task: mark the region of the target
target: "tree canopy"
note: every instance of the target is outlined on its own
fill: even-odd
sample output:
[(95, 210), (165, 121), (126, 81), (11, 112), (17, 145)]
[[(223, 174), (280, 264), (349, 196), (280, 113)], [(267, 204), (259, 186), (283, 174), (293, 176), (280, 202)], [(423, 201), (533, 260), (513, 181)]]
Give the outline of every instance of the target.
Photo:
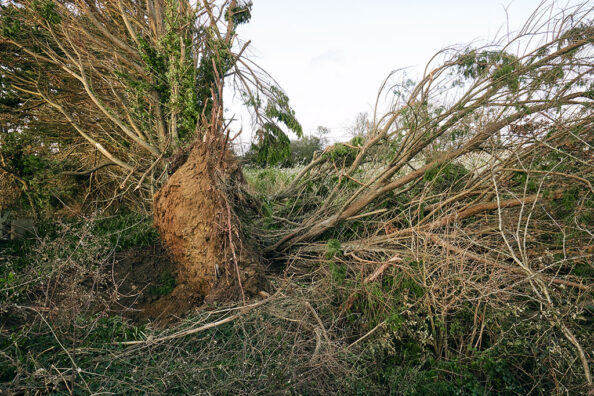
[(257, 127), (257, 145), (265, 155), (283, 158), (289, 155), (286, 131), (292, 130), (301, 136), (301, 128), (285, 94), (266, 73), (244, 56), (248, 44), (237, 37), (236, 26), (250, 21), (252, 2), (231, 0), (219, 1), (127, 0), (111, 1), (13, 0), (1, 4), (0, 57), (0, 104), (7, 115), (2, 120), (3, 143), (11, 133), (29, 133), (36, 138), (47, 137), (45, 144), (62, 153), (70, 151), (75, 163), (63, 164), (66, 171), (88, 172), (98, 168), (115, 185), (134, 188), (149, 199), (173, 170), (172, 158), (195, 142), (205, 143), (213, 153), (227, 150), (234, 135), (224, 114), (223, 87), (230, 84), (251, 110)]

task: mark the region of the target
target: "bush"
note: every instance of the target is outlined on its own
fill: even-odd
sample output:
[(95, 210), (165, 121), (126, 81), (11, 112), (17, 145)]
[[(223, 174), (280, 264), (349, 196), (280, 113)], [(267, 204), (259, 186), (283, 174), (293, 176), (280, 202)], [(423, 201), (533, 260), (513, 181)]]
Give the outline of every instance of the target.
[(314, 155), (316, 152), (321, 153), (324, 147), (322, 139), (315, 136), (311, 136), (296, 140), (291, 140), (289, 148), (291, 154), (285, 159), (277, 163), (263, 162), (258, 159), (258, 152), (259, 148), (253, 145), (243, 157), (243, 161), (246, 165), (254, 167), (276, 166), (285, 167), (292, 167), (307, 164), (312, 160)]
[(247, 183), (254, 194), (262, 196), (271, 196), (281, 191), (286, 187), (287, 187), (296, 174), (299, 169), (281, 168), (266, 168), (244, 167), (243, 173)]
[(308, 164), (312, 160), (315, 153), (321, 153), (323, 149), (323, 144), (322, 140), (318, 137), (314, 136), (304, 137), (303, 139), (291, 141), (291, 160), (289, 166), (293, 166), (302, 165)]
[[(101, 219), (93, 215), (77, 221), (63, 221), (40, 223), (37, 228), (38, 234), (32, 239), (4, 241), (4, 251), (0, 261), (0, 313), (8, 313), (16, 304), (27, 303), (43, 306), (48, 304), (62, 307), (55, 312), (61, 315), (70, 310), (80, 312), (101, 306), (109, 296), (105, 292), (109, 273), (104, 269), (115, 252), (137, 246), (155, 245), (157, 238), (156, 230), (151, 226), (150, 218), (129, 212)], [(90, 289), (89, 282), (93, 285)]]

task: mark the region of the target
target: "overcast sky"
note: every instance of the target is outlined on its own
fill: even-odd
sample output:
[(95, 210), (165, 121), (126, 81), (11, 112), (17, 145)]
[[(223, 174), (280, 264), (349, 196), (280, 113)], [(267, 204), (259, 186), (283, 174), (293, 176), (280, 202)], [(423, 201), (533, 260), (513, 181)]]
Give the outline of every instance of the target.
[[(483, 44), (508, 32), (518, 30), (539, 5), (541, 0), (357, 0), (253, 0), (252, 19), (249, 24), (240, 27), (238, 32), (242, 40), (251, 40), (249, 54), (257, 63), (271, 74), (286, 92), (307, 134), (319, 125), (329, 127), (335, 139), (346, 135), (345, 129), (352, 123), (359, 112), (372, 112), (378, 89), (385, 78), (393, 69), (409, 67), (410, 77), (417, 76), (433, 54), (444, 47), (472, 43)], [(239, 115), (243, 120), (244, 130), (249, 131), (249, 121)], [(242, 136), (245, 143), (249, 138), (249, 133)], [(557, 2), (558, 6), (566, 6), (565, 2)]]

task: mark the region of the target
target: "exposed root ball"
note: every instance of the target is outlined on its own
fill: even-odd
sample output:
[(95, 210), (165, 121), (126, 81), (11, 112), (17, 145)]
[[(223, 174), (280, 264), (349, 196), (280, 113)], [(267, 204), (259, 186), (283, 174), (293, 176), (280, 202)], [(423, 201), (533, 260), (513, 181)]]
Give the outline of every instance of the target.
[(192, 150), (186, 163), (177, 170), (155, 197), (154, 206), (154, 223), (160, 233), (162, 240), (169, 249), (179, 267), (178, 276), (179, 283), (186, 283), (197, 293), (206, 296), (211, 290), (216, 281), (218, 269), (223, 265), (224, 255), (224, 230), (217, 224), (217, 214), (223, 211), (223, 204), (216, 190), (217, 184), (208, 166), (208, 157), (204, 148), (197, 147)]
[(155, 197), (154, 210), (154, 222), (164, 243), (168, 248), (177, 264), (178, 283), (185, 291), (178, 296), (208, 297), (208, 301), (229, 299), (236, 300), (257, 295), (265, 286), (264, 267), (251, 248), (243, 243), (239, 223), (222, 188), (221, 177), (231, 180), (239, 180), (240, 173), (232, 157), (226, 157), (219, 170), (222, 174), (211, 171), (208, 148), (196, 146), (190, 153), (187, 162), (176, 171)]

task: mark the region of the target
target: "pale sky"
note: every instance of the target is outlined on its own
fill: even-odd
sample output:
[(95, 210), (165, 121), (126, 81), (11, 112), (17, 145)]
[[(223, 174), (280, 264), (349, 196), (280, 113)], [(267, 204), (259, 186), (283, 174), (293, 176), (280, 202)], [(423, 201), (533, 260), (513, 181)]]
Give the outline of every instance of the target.
[[(347, 137), (346, 128), (351, 125), (359, 112), (372, 112), (378, 90), (382, 82), (393, 69), (409, 67), (407, 73), (412, 77), (418, 76), (431, 56), (443, 47), (473, 43), (479, 45), (500, 37), (510, 31), (518, 30), (539, 5), (542, 0), (358, 0), (253, 0), (252, 18), (249, 24), (241, 26), (238, 30), (241, 40), (251, 40), (248, 54), (275, 79), (286, 92), (306, 133), (313, 131), (320, 125), (331, 128), (334, 140)], [(246, 116), (237, 115), (242, 119), (244, 131), (251, 130)], [(243, 133), (242, 141), (249, 141), (249, 133)], [(558, 7), (565, 6), (568, 2), (556, 2)]]

